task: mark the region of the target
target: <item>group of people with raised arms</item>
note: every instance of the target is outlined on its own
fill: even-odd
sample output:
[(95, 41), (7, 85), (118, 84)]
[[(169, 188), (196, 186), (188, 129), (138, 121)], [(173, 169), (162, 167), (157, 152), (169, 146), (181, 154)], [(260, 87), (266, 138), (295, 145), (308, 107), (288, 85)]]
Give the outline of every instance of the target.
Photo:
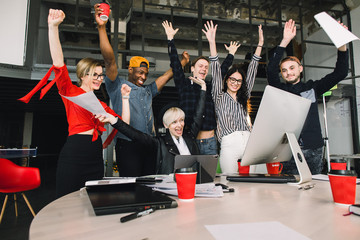
[[(180, 61), (175, 45), (174, 37), (179, 29), (174, 29), (171, 22), (165, 21), (162, 24), (166, 34), (171, 68), (149, 85), (144, 85), (149, 71), (149, 63), (145, 58), (137, 56), (130, 59), (127, 81), (119, 76), (114, 53), (106, 32), (106, 21), (101, 20), (99, 16), (102, 11), (99, 4), (95, 4), (95, 18), (98, 28), (101, 52), (105, 62), (106, 76), (99, 61), (89, 58), (82, 59), (77, 65), (76, 72), (79, 82), (79, 87), (72, 84), (65, 64), (59, 36), (59, 26), (66, 16), (62, 10), (49, 9), (48, 21), (50, 53), (54, 64), (42, 81), (22, 100), (28, 102), (33, 94), (45, 84), (53, 70), (56, 78), (46, 87), (47, 91), (55, 82), (61, 96), (76, 96), (86, 92), (98, 90), (104, 80), (114, 109), (110, 109), (105, 103), (101, 102), (108, 115), (94, 115), (63, 97), (69, 126), (69, 136), (59, 156), (56, 190), (59, 197), (83, 187), (86, 181), (103, 178), (102, 140), (99, 136), (104, 130), (104, 123), (110, 123), (118, 132), (115, 139), (116, 160), (118, 165), (120, 176), (138, 176), (152, 174), (167, 174), (173, 172), (175, 155), (206, 154), (219, 154), (217, 140), (220, 144), (220, 166), (223, 173), (237, 173), (237, 160), (241, 158), (251, 131), (251, 122), (249, 124), (248, 103), (254, 83), (264, 41), (262, 26), (258, 26), (258, 44), (245, 74), (242, 65), (233, 63), (235, 53), (240, 46), (239, 42), (233, 41), (225, 47), (229, 53), (221, 65), (217, 54), (216, 43), (216, 32), (218, 26), (211, 21), (206, 22), (203, 31), (209, 43), (210, 51), (209, 58), (201, 56), (191, 62), (191, 76), (186, 77), (183, 68), (189, 61), (189, 55), (185, 51)], [(322, 167), (321, 151), (322, 144), (321, 132), (317, 110), (316, 98), (346, 77), (348, 69), (348, 52), (345, 45), (339, 48), (337, 64), (334, 71), (318, 81), (301, 82), (300, 77), (302, 70), (301, 62), (295, 57), (287, 57), (280, 62), (285, 48), (296, 35), (295, 21), (290, 20), (285, 23), (283, 39), (268, 64), (268, 80), (271, 85), (304, 97), (311, 99), (313, 103), (299, 140), (304, 151), (310, 153), (306, 156), (312, 174), (321, 173)], [(162, 88), (172, 77), (179, 94), (179, 107), (170, 107), (164, 114), (162, 120), (167, 134), (156, 136), (152, 108), (152, 98), (159, 94)], [(284, 170), (293, 173), (296, 168), (290, 160), (289, 166), (284, 166)], [(204, 81), (211, 68), (212, 81)], [(286, 83), (280, 83), (279, 70)]]

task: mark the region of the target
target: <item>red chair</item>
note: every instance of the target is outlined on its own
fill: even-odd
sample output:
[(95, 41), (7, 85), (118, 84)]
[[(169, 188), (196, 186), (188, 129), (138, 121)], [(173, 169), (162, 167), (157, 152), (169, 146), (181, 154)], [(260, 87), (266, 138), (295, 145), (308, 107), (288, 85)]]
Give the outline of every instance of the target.
[(0, 192), (6, 194), (5, 198), (1, 212), (0, 219), (0, 223), (1, 223), (4, 213), (8, 198), (8, 193), (14, 193), (14, 201), (16, 218), (18, 215), (17, 205), (16, 198), (16, 193), (20, 191), (22, 195), (33, 216), (36, 216), (28, 200), (23, 192), (34, 189), (40, 186), (41, 181), (40, 178), (40, 173), (38, 168), (28, 167), (22, 167), (17, 165), (11, 161), (7, 159), (0, 158)]

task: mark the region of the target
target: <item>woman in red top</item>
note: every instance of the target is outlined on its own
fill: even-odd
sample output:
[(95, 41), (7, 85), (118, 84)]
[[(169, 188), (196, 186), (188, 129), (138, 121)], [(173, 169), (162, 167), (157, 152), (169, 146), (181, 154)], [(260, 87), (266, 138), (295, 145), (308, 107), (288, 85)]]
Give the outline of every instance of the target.
[[(55, 79), (42, 90), (41, 98), (56, 81), (56, 83), (65, 106), (69, 128), (69, 135), (65, 144), (60, 152), (56, 176), (56, 195), (59, 197), (84, 187), (86, 181), (100, 179), (103, 177), (104, 169), (102, 151), (102, 141), (99, 134), (106, 130), (103, 123), (94, 117), (92, 113), (63, 97), (76, 96), (91, 91), (99, 89), (104, 77), (102, 67), (100, 62), (94, 59), (88, 58), (83, 59), (77, 64), (76, 73), (79, 80), (79, 87), (72, 83), (67, 70), (64, 60), (63, 53), (59, 37), (59, 31), (58, 26), (62, 23), (65, 18), (64, 12), (60, 10), (50, 9), (48, 17), (48, 32), (50, 51), (53, 63), (53, 65), (42, 81), (26, 96), (19, 100), (28, 102), (33, 94), (46, 83), (53, 70), (55, 73)], [(100, 101), (105, 110), (109, 113), (119, 116), (104, 103)], [(122, 91), (126, 91), (128, 86), (124, 85)]]

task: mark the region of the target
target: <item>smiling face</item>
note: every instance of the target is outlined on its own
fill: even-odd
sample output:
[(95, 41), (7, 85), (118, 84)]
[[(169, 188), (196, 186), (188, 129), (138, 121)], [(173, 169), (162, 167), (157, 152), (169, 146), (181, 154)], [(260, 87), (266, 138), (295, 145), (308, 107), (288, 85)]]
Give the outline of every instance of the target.
[(147, 67), (129, 67), (128, 72), (129, 72), (128, 79), (131, 82), (136, 85), (140, 87), (143, 86), (143, 85), (147, 79), (148, 73), (149, 72)]
[(206, 77), (208, 73), (209, 67), (209, 62), (207, 60), (203, 59), (198, 59), (194, 65), (195, 66), (191, 66), (191, 72), (193, 73), (193, 77), (197, 77), (201, 79), (205, 80)]
[(238, 91), (241, 87), (243, 79), (241, 74), (238, 72), (234, 72), (233, 74), (229, 76), (230, 77), (226, 80), (227, 82), (227, 90), (228, 92), (237, 93)]
[(183, 135), (183, 129), (185, 124), (184, 122), (184, 118), (182, 117), (178, 117), (180, 118), (175, 119), (168, 127), (170, 134), (175, 137), (178, 138)]
[(94, 72), (92, 75), (91, 71), (81, 78), (81, 83), (80, 87), (86, 91), (87, 92), (96, 90), (100, 89), (100, 87), (102, 83), (104, 78), (103, 71), (101, 66), (97, 66), (94, 68)]
[(282, 63), (280, 67), (281, 73), (282, 76), (285, 81), (289, 83), (294, 84), (298, 83), (300, 80), (301, 73), (303, 70), (303, 68), (298, 62), (290, 60)]
[(172, 107), (165, 112), (163, 118), (163, 123), (166, 129), (167, 128), (168, 128), (171, 135), (177, 138), (181, 136), (182, 136), (185, 123), (184, 121), (185, 117), (185, 113), (179, 108), (175, 107)]

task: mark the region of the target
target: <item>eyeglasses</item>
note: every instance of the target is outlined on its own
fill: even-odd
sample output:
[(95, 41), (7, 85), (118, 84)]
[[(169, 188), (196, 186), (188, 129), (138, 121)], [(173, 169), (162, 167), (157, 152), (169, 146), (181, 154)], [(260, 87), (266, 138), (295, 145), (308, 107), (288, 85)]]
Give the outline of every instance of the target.
[(229, 77), (228, 79), (230, 80), (230, 83), (235, 84), (235, 83), (240, 84), (242, 83), (242, 79), (237, 79), (233, 77)]
[[(104, 74), (97, 75), (99, 74), (95, 73), (93, 75), (93, 79), (95, 80), (99, 80), (100, 78), (100, 80), (104, 79)], [(85, 75), (89, 75), (91, 74), (87, 74)]]

